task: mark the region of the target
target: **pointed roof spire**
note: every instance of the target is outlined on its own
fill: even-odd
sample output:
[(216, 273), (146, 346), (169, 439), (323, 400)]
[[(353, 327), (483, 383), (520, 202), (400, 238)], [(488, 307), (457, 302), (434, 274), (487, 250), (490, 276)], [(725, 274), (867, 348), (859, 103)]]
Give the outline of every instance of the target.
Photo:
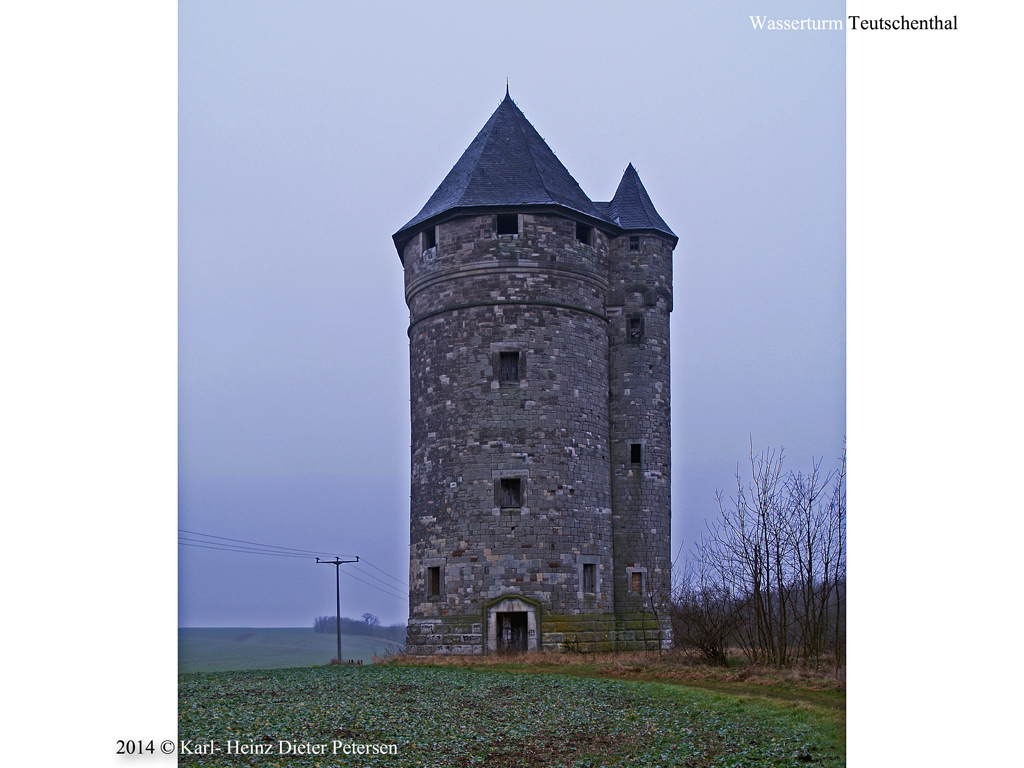
[(405, 243), (421, 225), (454, 209), (496, 208), (525, 205), (554, 206), (568, 209), (597, 220), (606, 220), (511, 99), (507, 85), (505, 98), (418, 214), (392, 237), (400, 254)]
[(678, 239), (657, 212), (633, 165), (630, 163), (626, 169), (614, 196), (608, 204), (608, 217), (624, 230), (651, 230), (666, 234), (673, 238), (673, 248)]

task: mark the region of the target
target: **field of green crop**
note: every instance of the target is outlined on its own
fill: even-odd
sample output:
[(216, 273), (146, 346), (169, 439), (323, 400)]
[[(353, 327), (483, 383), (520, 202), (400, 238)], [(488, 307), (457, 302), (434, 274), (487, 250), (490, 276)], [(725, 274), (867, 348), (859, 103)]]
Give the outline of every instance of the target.
[[(179, 685), (179, 738), (183, 743), (180, 765), (337, 766), (495, 766), (510, 768), (625, 766), (709, 768), (713, 766), (845, 766), (843, 736), (835, 721), (816, 709), (701, 691), (681, 686), (552, 675), (518, 674), (450, 668), (381, 666), (333, 667), (237, 673), (182, 674)], [(394, 744), (396, 754), (345, 755), (346, 750)], [(232, 745), (239, 754), (227, 754)]]
[[(326, 664), (337, 655), (336, 634), (315, 633), (311, 628), (254, 629), (242, 628), (180, 628), (179, 633), (179, 672), (201, 672), (235, 670), (272, 669)], [(368, 665), (373, 657), (398, 648), (397, 644), (385, 639), (342, 634), (342, 653), (345, 660), (357, 659)]]

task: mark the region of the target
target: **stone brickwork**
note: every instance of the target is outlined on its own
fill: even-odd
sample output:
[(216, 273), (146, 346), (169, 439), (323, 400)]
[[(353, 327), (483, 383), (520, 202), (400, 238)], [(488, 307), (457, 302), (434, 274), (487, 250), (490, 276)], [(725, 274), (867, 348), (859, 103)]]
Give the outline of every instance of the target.
[[(653, 647), (669, 642), (667, 619), (657, 597), (670, 583), (671, 556), (669, 318), (672, 307), (672, 252), (677, 239), (655, 212), (631, 165), (610, 204), (590, 203), (528, 124), (507, 98), (418, 217), (394, 237), (404, 266), (409, 326), (412, 436), (409, 653), (481, 654), (508, 648), (588, 652)], [(567, 203), (454, 206), (447, 203), (471, 192), (475, 163), (485, 167), (480, 195), (493, 194), (495, 168), (520, 169), (512, 182), (525, 188), (530, 163), (535, 163), (547, 189), (561, 187)], [(521, 152), (506, 163), (490, 152)], [(488, 143), (491, 133), (505, 137), (493, 151)]]
[(617, 564), (614, 583), (614, 600), (619, 611), (652, 611), (652, 601), (662, 602), (671, 586), (671, 553), (668, 533), (671, 525), (670, 482), (671, 449), (669, 319), (672, 303), (672, 248), (665, 238), (651, 234), (615, 237), (612, 247), (610, 286), (608, 297), (610, 365), (609, 376), (614, 551)]
[[(410, 345), (412, 428), (411, 614), (414, 624), (433, 627), (426, 645), (452, 648), (473, 635), (479, 653), (483, 639), (452, 617), (465, 615), (485, 601), (514, 592), (540, 601), (545, 613), (612, 611), (611, 581), (598, 579), (597, 592), (579, 598), (578, 558), (592, 557), (602, 573), (612, 572), (608, 439), (607, 334), (603, 303), (607, 285), (607, 239), (594, 248), (576, 241), (574, 222), (558, 216), (522, 214), (519, 235), (495, 235), (493, 215), (461, 218), (438, 225), (432, 254), (417, 237), (406, 248), (407, 296), (411, 310)], [(499, 361), (502, 351), (518, 355), (518, 381), (500, 382)], [(520, 507), (501, 507), (500, 481), (519, 480)], [(428, 567), (443, 568), (443, 589), (439, 595), (427, 595)], [(410, 647), (423, 632), (410, 634)], [(487, 620), (478, 614), (470, 625)]]

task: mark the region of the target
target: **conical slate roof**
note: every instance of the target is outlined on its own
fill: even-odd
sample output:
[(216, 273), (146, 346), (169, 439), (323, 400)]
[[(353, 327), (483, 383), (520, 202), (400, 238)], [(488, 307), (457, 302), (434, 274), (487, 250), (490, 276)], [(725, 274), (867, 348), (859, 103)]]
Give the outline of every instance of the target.
[(627, 230), (654, 230), (677, 238), (657, 212), (634, 167), (630, 163), (625, 171), (613, 198), (607, 205), (607, 217), (621, 228)]
[(570, 209), (599, 220), (604, 217), (507, 94), (505, 98), (419, 213), (394, 236), (397, 244), (421, 223), (455, 208), (503, 207), (523, 205), (554, 205)]
[(656, 211), (633, 166), (629, 164), (611, 203), (595, 203), (587, 196), (506, 92), (506, 96), (481, 130), (418, 214), (392, 236), (400, 256), (406, 242), (426, 223), (456, 209), (508, 208), (515, 206), (557, 206), (610, 225), (609, 229), (659, 231), (677, 239)]

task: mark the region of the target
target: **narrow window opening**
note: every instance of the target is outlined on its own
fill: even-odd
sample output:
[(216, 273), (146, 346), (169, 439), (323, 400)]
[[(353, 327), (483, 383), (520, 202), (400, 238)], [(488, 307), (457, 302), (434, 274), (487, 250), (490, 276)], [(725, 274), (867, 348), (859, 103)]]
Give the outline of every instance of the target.
[(519, 352), (501, 352), (499, 363), (499, 382), (518, 382), (520, 379), (519, 364)]
[(643, 576), (642, 572), (631, 572), (631, 592), (642, 593), (642, 586)]
[(642, 446), (638, 443), (630, 444), (630, 463), (634, 465), (640, 465), (642, 457)]
[(596, 564), (583, 564), (582, 568), (583, 572), (583, 592), (588, 593), (596, 593)]
[(579, 242), (590, 245), (591, 240), (591, 227), (577, 222), (576, 225), (576, 238)]
[(640, 249), (640, 236), (629, 236), (629, 252), (638, 252)]
[(638, 342), (643, 340), (644, 336), (644, 319), (641, 317), (630, 317), (628, 321), (628, 336), (630, 341)]
[(521, 483), (521, 479), (517, 478), (506, 478), (501, 480), (500, 487), (501, 502), (500, 506), (504, 508), (518, 508), (522, 506)]
[(498, 235), (518, 234), (519, 230), (518, 219), (518, 214), (497, 214), (496, 229)]
[(427, 568), (427, 597), (440, 597), (441, 587), (441, 570), (440, 566), (435, 566)]
[(436, 227), (431, 227), (423, 231), (423, 249), (426, 250), (436, 246)]

